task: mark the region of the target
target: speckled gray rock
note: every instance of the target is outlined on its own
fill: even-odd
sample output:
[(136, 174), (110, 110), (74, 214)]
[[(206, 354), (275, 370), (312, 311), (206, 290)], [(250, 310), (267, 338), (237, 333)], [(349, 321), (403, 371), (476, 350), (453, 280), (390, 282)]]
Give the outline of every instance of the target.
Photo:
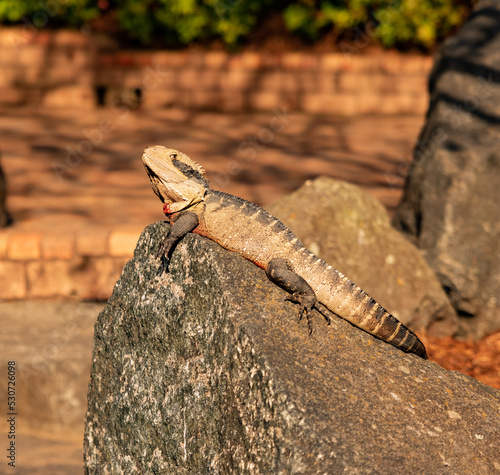
[(283, 302), (284, 292), (269, 282), (262, 270), (204, 238), (189, 234), (174, 251), (169, 274), (158, 275), (159, 263), (152, 257), (167, 226), (160, 222), (145, 229), (132, 260), (128, 263), (106, 307), (96, 322), (84, 446), (85, 473), (183, 473), (346, 473), (353, 474), (388, 473), (390, 467), (399, 473), (493, 473), (500, 468), (500, 392), (472, 379), (400, 351), (336, 318), (328, 328), (318, 316), (314, 335), (308, 338), (305, 323), (296, 324), (297, 309), (290, 302)]
[(425, 329), (429, 334), (440, 336), (452, 335), (457, 329), (456, 314), (438, 280), (418, 249), (399, 232), (392, 228), (387, 211), (373, 196), (354, 185), (325, 177), (321, 177), (313, 181), (308, 182), (295, 192), (265, 208), (290, 228), (310, 251), (339, 270), (409, 327), (417, 331)]
[(459, 323), (462, 335), (478, 337), (500, 328), (500, 72), (500, 1), (480, 1), (469, 19), (455, 36), (447, 40), (437, 54), (430, 80), (430, 104), (426, 122), (414, 152), (410, 174), (407, 179), (403, 198), (396, 212), (394, 224), (406, 233), (425, 253), (426, 259), (435, 272), (459, 314)]

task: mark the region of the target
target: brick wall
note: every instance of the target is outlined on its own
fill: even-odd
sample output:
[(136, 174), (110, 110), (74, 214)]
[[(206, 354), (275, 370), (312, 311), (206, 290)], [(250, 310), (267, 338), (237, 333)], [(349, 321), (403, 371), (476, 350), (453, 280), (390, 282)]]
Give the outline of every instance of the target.
[(312, 113), (325, 113), (345, 115), (370, 114), (423, 114), (428, 106), (427, 79), (433, 60), (428, 56), (400, 55), (392, 52), (367, 55), (290, 53), (275, 55), (262, 55), (258, 53), (227, 54), (223, 52), (119, 51), (110, 40), (67, 31), (55, 32), (44, 31), (30, 32), (17, 28), (5, 28), (0, 31), (0, 105), (19, 105), (33, 102), (46, 106), (95, 107), (99, 105), (119, 107), (123, 104), (145, 108), (174, 107), (222, 111), (265, 110), (280, 107)]
[(110, 231), (94, 231), (79, 235), (69, 234), (27, 233), (6, 230), (0, 234), (0, 300), (50, 298), (70, 298), (100, 300), (108, 298), (126, 263), (132, 256), (140, 232)]

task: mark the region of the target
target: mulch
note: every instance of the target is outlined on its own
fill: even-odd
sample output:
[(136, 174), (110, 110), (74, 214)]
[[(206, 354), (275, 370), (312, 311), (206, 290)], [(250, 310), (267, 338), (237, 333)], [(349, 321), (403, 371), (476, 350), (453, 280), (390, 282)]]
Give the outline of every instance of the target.
[(472, 377), (494, 388), (500, 389), (500, 330), (489, 335), (478, 341), (457, 341), (451, 337), (439, 338), (429, 336), (421, 333), (419, 336), (427, 349), (428, 355), (430, 360), (449, 370), (453, 370)]

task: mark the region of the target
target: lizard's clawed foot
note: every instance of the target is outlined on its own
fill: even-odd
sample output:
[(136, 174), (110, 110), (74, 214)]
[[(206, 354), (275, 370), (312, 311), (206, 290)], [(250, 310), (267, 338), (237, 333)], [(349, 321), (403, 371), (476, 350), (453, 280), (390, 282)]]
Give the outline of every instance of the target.
[(171, 236), (166, 236), (162, 241), (158, 250), (156, 254), (156, 258), (160, 258), (165, 257), (168, 262), (168, 257), (172, 248), (174, 244), (174, 240), (169, 237)]
[(162, 241), (158, 250), (155, 255), (156, 259), (160, 259), (160, 267), (158, 273), (161, 274), (168, 272), (168, 267), (170, 260), (170, 253), (174, 244), (173, 240), (167, 235)]
[(300, 306), (298, 317), (298, 322), (301, 321), (304, 314), (305, 313), (307, 320), (308, 325), (309, 335), (311, 335), (313, 331), (312, 316), (312, 310), (315, 309), (323, 316), (327, 323), (327, 325), (331, 325), (331, 320), (330, 316), (321, 309), (320, 304), (314, 295), (295, 293), (291, 295), (286, 297), (284, 300), (299, 304)]
[(311, 335), (313, 331), (312, 319), (311, 312), (317, 301), (315, 295), (303, 294), (295, 293), (287, 297), (284, 299), (298, 304), (300, 305), (298, 317), (298, 322), (300, 322), (305, 312), (308, 326), (309, 335)]
[(158, 274), (160, 275), (164, 273), (168, 273), (168, 268), (170, 260), (164, 255), (162, 256), (160, 256), (160, 266), (158, 270)]

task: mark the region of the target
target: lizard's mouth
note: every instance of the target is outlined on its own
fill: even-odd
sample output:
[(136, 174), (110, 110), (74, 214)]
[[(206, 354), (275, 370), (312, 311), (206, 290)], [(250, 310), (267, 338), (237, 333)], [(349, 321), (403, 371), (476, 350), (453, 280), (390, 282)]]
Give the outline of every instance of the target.
[(171, 200), (169, 200), (166, 188), (163, 184), (161, 180), (148, 165), (145, 164), (146, 171), (150, 179), (150, 183), (152, 188), (154, 192), (163, 203), (171, 203)]

